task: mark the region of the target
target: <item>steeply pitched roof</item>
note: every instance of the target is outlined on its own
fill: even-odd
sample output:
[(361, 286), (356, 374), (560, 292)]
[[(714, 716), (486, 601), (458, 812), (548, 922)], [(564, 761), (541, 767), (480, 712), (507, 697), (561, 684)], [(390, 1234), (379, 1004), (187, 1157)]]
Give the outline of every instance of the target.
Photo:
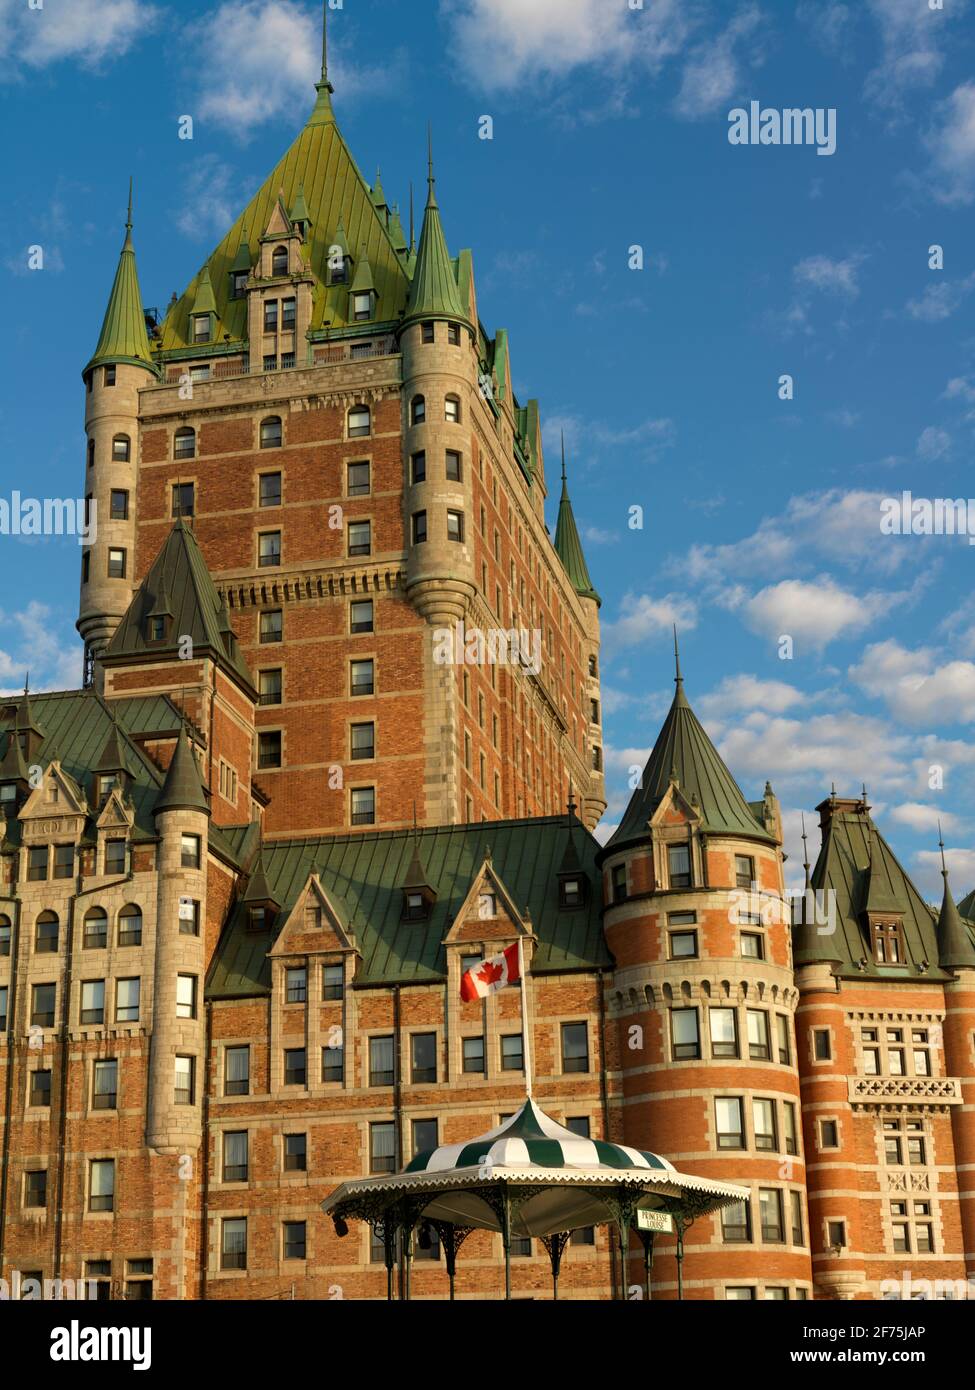
[[(333, 330), (350, 324), (348, 285), (328, 287), (328, 258), (330, 247), (336, 243), (340, 222), (350, 245), (369, 259), (377, 294), (376, 314), (368, 329), (375, 330), (375, 322), (397, 321), (407, 302), (410, 284), (404, 257), (397, 253), (392, 233), (336, 124), (331, 104), (331, 85), (326, 80), (318, 86), (318, 99), (308, 123), (209, 257), (207, 264), (221, 330), (236, 344), (247, 337), (247, 298), (231, 298), (231, 270), (239, 267), (240, 244), (259, 245), (280, 195), (285, 206), (307, 214), (312, 224), (302, 252), (316, 279), (311, 328), (318, 331), (328, 319)], [(161, 350), (168, 352), (193, 347), (191, 313), (201, 276), (197, 276), (168, 313), (162, 328)]]
[(148, 367), (154, 371), (139, 282), (132, 233), (131, 195), (124, 243), (97, 346), (93, 356), (85, 369), (86, 373), (98, 364), (127, 362)]
[(938, 923), (937, 934), (939, 954), (939, 964), (943, 970), (966, 969), (975, 969), (975, 947), (971, 925), (963, 922), (951, 894), (947, 869), (943, 870), (944, 887), (943, 900)]
[(419, 319), (446, 318), (467, 322), (468, 315), (461, 301), (454, 265), (448, 251), (435, 192), (435, 179), (431, 158), (428, 185), (428, 198), (409, 298), (405, 324)]
[[(819, 894), (824, 908), (835, 906), (835, 932), (818, 936), (818, 941), (828, 941), (829, 957), (821, 953), (810, 956), (801, 949), (794, 950), (796, 966), (818, 959), (834, 959), (841, 975), (862, 978), (903, 980), (920, 976), (922, 962), (929, 963), (922, 977), (927, 980), (944, 978), (937, 964), (939, 958), (935, 916), (872, 821), (864, 803), (842, 804), (829, 810), (822, 846), (811, 876), (811, 887)], [(899, 966), (881, 965), (874, 960), (866, 924), (867, 905), (870, 897), (871, 877), (881, 882), (885, 913), (895, 912), (902, 922), (907, 963)]]
[(962, 917), (975, 921), (975, 890), (974, 889), (958, 903), (958, 911)]
[(592, 599), (599, 605), (601, 600), (591, 581), (568, 492), (563, 443), (562, 474), (562, 490), (554, 541), (554, 547), (573, 586), (580, 596)]
[[(437, 981), (447, 973), (443, 941), (490, 849), (492, 867), (521, 907), (528, 909), (537, 939), (533, 968), (537, 973), (597, 968), (611, 963), (601, 930), (601, 894), (595, 886), (584, 909), (564, 910), (559, 904), (558, 875), (565, 844), (565, 820), (561, 817), (421, 829), (416, 832), (423, 864), (439, 895), (426, 921), (408, 921), (403, 918), (403, 890), (415, 850), (414, 831), (365, 833), (299, 841), (265, 842), (261, 862), (274, 900), (282, 906), (275, 927), (279, 930), (314, 872), (346, 927), (355, 934), (361, 957), (356, 984)], [(240, 904), (223, 931), (206, 990), (211, 997), (245, 997), (269, 992), (268, 953), (274, 941), (274, 932), (248, 932), (244, 907)], [(598, 844), (580, 824), (574, 831), (583, 868), (598, 886), (595, 859)]]
[[(191, 637), (195, 652), (211, 654), (249, 690), (253, 690), (253, 679), (237, 645), (221, 629), (221, 600), (193, 532), (180, 517), (175, 523), (159, 553), (141, 584), (102, 658), (110, 666), (114, 660), (152, 655), (178, 655), (184, 638)], [(167, 611), (173, 613), (167, 638), (161, 643), (149, 643), (147, 619), (157, 609), (160, 593), (165, 593)]]
[(166, 811), (181, 810), (199, 811), (209, 815), (209, 808), (198, 764), (184, 726), (180, 731), (173, 756), (166, 774), (164, 785), (154, 807), (154, 814), (158, 816)]
[(679, 673), (675, 697), (644, 770), (640, 785), (633, 794), (619, 825), (607, 845), (614, 847), (645, 837), (648, 823), (668, 790), (673, 776), (683, 797), (699, 809), (706, 832), (774, 842), (774, 838), (756, 818), (744, 796), (688, 703)]

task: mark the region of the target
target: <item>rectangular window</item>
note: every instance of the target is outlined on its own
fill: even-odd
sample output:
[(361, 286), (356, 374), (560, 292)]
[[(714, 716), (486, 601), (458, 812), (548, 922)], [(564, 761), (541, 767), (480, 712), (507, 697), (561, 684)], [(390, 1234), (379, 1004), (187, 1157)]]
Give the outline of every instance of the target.
[(223, 1139), (223, 1182), (246, 1182), (248, 1178), (248, 1131), (224, 1132)]
[(671, 1031), (673, 1055), (675, 1060), (693, 1059), (701, 1057), (698, 1012), (696, 1008), (671, 1010)]
[(93, 1072), (92, 1109), (115, 1110), (117, 1105), (118, 1065), (117, 1059), (103, 1059), (94, 1061)]
[(824, 1119), (819, 1122), (820, 1137), (819, 1142), (820, 1149), (834, 1149), (839, 1147), (838, 1122), (834, 1120)]
[(302, 1086), (306, 1085), (307, 1069), (305, 1048), (298, 1049), (286, 1049), (284, 1055), (285, 1070), (284, 1081), (285, 1086)]
[(375, 756), (375, 723), (367, 723), (351, 725), (351, 760), (372, 760)]
[(670, 943), (670, 959), (696, 958), (698, 954), (697, 935), (696, 931), (688, 932), (671, 932), (669, 937)]
[(89, 1211), (113, 1211), (115, 1190), (115, 1164), (113, 1160), (93, 1160), (90, 1166)]
[(176, 1056), (174, 1066), (174, 1104), (179, 1105), (193, 1105), (195, 1101), (195, 1058), (187, 1056)]
[(28, 866), (27, 877), (28, 881), (45, 881), (48, 876), (48, 846), (33, 846), (28, 849)]
[(31, 1071), (29, 1084), (28, 1105), (33, 1108), (49, 1108), (51, 1103), (51, 1082), (52, 1074), (49, 1069), (37, 1069)]
[(769, 1021), (767, 1011), (749, 1010), (746, 1013), (749, 1056), (751, 1060), (770, 1060), (771, 1055), (769, 1035)]
[(57, 953), (59, 937), (59, 921), (54, 913), (43, 913), (35, 925), (35, 953), (41, 954), (50, 953)]
[(344, 1079), (344, 1051), (342, 1046), (327, 1046), (323, 1048), (322, 1069), (322, 1080), (326, 1083), (342, 1083)]
[(282, 331), (294, 331), (296, 327), (296, 299), (292, 297), (281, 300), (282, 318)]
[(354, 462), (348, 464), (347, 473), (347, 492), (349, 497), (364, 496), (370, 494), (370, 462)]
[(392, 1086), (394, 1082), (394, 1038), (390, 1036), (369, 1038), (369, 1083), (370, 1087), (385, 1086)]
[(56, 995), (56, 985), (52, 983), (45, 983), (32, 985), (31, 1010), (31, 1024), (44, 1028), (54, 1026)]
[(291, 967), (286, 969), (286, 1004), (303, 1004), (307, 1002), (307, 967)]
[(351, 522), (348, 528), (348, 553), (350, 557), (371, 555), (371, 523), (367, 521)]
[(370, 1172), (375, 1173), (390, 1173), (396, 1171), (396, 1141), (395, 1124), (388, 1122), (370, 1123)]
[(668, 849), (669, 886), (673, 889), (691, 887), (690, 847), (688, 844), (672, 845)]
[(105, 866), (104, 871), (106, 875), (123, 875), (126, 870), (126, 856), (127, 844), (124, 839), (110, 839), (105, 842)]
[(116, 385), (117, 377), (117, 369), (116, 365), (109, 365), (104, 368), (104, 377), (103, 379), (105, 387), (112, 387)]
[(829, 1029), (813, 1029), (813, 1039), (814, 1057), (815, 1061), (830, 1060), (832, 1055)]
[(447, 510), (447, 537), (448, 541), (459, 543), (463, 543), (464, 539), (464, 516), (462, 512), (451, 510)]
[(224, 1056), (224, 1095), (249, 1095), (249, 1047), (245, 1046), (227, 1047)]
[(562, 1072), (589, 1072), (588, 1030), (586, 1023), (562, 1023), (561, 1030)]
[(282, 501), (282, 476), (280, 472), (261, 474), (259, 480), (259, 505), (263, 508), (280, 506)]
[(800, 1246), (804, 1245), (802, 1199), (800, 1192), (793, 1190), (789, 1194), (791, 1225), (791, 1240), (792, 1244)]
[(426, 478), (426, 471), (425, 466), (426, 460), (424, 451), (415, 452), (411, 457), (410, 476), (411, 484), (414, 485), (424, 482)]
[(798, 1135), (795, 1103), (790, 1102), (784, 1102), (784, 1124), (785, 1152), (790, 1155), (798, 1155)]
[(307, 1137), (304, 1133), (284, 1134), (283, 1152), (284, 1164), (284, 1171), (307, 1171)]
[(139, 1022), (140, 1008), (141, 980), (137, 978), (119, 979), (116, 985), (116, 1022)]
[(710, 1013), (711, 1043), (712, 1056), (716, 1058), (737, 1058), (739, 1054), (737, 1010), (733, 1008), (711, 1008)]
[(412, 1120), (411, 1131), (412, 1155), (431, 1151), (437, 1148), (439, 1142), (438, 1133), (438, 1121), (434, 1119)]
[(427, 515), (426, 511), (420, 511), (413, 514), (411, 519), (412, 531), (412, 543), (415, 545), (427, 542)]
[(353, 697), (367, 696), (375, 694), (374, 661), (370, 659), (350, 662), (350, 690)]
[(323, 971), (323, 1000), (339, 1000), (343, 997), (344, 987), (344, 966), (340, 965), (325, 965)]
[(376, 803), (375, 788), (371, 787), (351, 789), (350, 800), (350, 816), (352, 825), (371, 825), (376, 823)]
[(374, 607), (373, 600), (359, 600), (350, 603), (350, 632), (354, 635), (374, 632)]
[(264, 333), (273, 333), (277, 331), (279, 318), (278, 307), (278, 300), (266, 300), (264, 303)]
[(462, 465), (460, 452), (452, 450), (446, 450), (446, 479), (449, 481), (456, 481), (460, 482), (462, 479)]
[(778, 1147), (776, 1128), (776, 1121), (775, 1102), (769, 1099), (754, 1098), (752, 1103), (754, 1135), (756, 1149), (767, 1151), (776, 1151)]
[(186, 517), (194, 517), (194, 483), (179, 483), (172, 486), (172, 514), (173, 518)]
[(261, 533), (258, 539), (258, 566), (262, 568), (281, 566), (281, 535), (280, 531)]
[(184, 833), (181, 837), (181, 867), (189, 869), (199, 869), (201, 865), (201, 836)]
[(81, 999), (81, 1024), (104, 1024), (105, 1002), (105, 984), (104, 980), (82, 982)]
[(124, 521), (128, 519), (129, 501), (129, 493), (124, 490), (112, 489), (110, 496), (110, 520), (115, 521)]
[(108, 554), (108, 578), (124, 579), (126, 572), (126, 550), (121, 548), (110, 548)]
[(777, 1189), (759, 1189), (759, 1205), (763, 1242), (779, 1243), (784, 1240), (782, 1197), (781, 1191)]
[(177, 975), (176, 1010), (176, 1017), (186, 1019), (195, 1019), (197, 1015), (197, 977), (190, 975)]
[(306, 1260), (306, 1223), (302, 1221), (285, 1221), (283, 1225), (283, 1256), (285, 1260)]
[(221, 1270), (247, 1270), (247, 1218), (223, 1219), (221, 1237)]
[(764, 937), (759, 933), (741, 932), (741, 954), (744, 959), (761, 960), (765, 959), (764, 944)]
[(0, 917), (0, 957), (9, 957), (11, 953), (11, 937), (12, 927), (8, 918), (4, 917)]
[(715, 1118), (717, 1145), (719, 1149), (742, 1149), (745, 1145), (744, 1134), (743, 1105), (741, 1097), (717, 1097), (715, 1101)]
[(282, 735), (280, 731), (259, 732), (258, 739), (258, 770), (278, 768), (282, 767)]
[(485, 1070), (485, 1053), (483, 1036), (464, 1037), (462, 1041), (463, 1065), (463, 1073), (483, 1075)]
[(47, 1170), (33, 1170), (25, 1173), (24, 1206), (28, 1208), (42, 1208), (47, 1206)]
[(523, 1034), (504, 1035), (501, 1038), (501, 1071), (523, 1071), (524, 1067)]
[(283, 636), (283, 614), (281, 610), (266, 610), (260, 614), (260, 642), (264, 644), (280, 642)]
[(736, 887), (749, 889), (755, 881), (754, 859), (748, 856), (735, 855)]
[(9, 987), (5, 985), (0, 987), (0, 1032), (5, 1032), (7, 1027), (8, 1015)]
[(749, 1243), (751, 1240), (750, 1201), (741, 1201), (725, 1207), (721, 1211), (722, 1235), (723, 1241), (727, 1243)]
[(618, 864), (613, 867), (611, 875), (612, 889), (612, 898), (614, 903), (619, 903), (627, 899), (627, 887), (626, 868), (625, 864)]
[(262, 706), (281, 705), (283, 696), (283, 673), (281, 668), (259, 671), (259, 702)]
[(827, 1237), (828, 1245), (833, 1248), (846, 1248), (846, 1228), (845, 1221), (830, 1221), (827, 1225)]
[(791, 1065), (790, 1021), (788, 1016), (780, 1014), (776, 1016), (776, 1028), (778, 1055), (779, 1064)]
[(411, 1076), (413, 1084), (422, 1084), (437, 1083), (437, 1039), (435, 1033), (411, 1034)]

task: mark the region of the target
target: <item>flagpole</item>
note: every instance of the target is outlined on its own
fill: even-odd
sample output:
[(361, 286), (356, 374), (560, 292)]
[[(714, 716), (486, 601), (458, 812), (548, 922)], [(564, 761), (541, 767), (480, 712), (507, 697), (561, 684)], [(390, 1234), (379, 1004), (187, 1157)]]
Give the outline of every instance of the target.
[(519, 933), (518, 940), (518, 961), (521, 991), (521, 1003), (523, 1054), (525, 1077), (526, 1094), (529, 1099), (532, 1095), (532, 1075), (531, 1050), (527, 1004), (527, 980), (525, 968), (523, 944), (523, 937)]

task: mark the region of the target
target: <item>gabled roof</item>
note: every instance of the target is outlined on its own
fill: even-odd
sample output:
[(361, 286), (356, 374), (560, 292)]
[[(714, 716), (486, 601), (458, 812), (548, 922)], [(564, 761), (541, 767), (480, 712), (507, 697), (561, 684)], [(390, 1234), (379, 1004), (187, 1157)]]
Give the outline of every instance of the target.
[[(102, 658), (106, 666), (126, 658), (179, 655), (181, 644), (188, 635), (196, 652), (210, 654), (252, 692), (253, 679), (236, 642), (229, 642), (221, 628), (221, 600), (193, 532), (180, 517), (175, 523), (159, 553), (142, 582)], [(172, 614), (168, 637), (161, 643), (149, 643), (147, 619), (152, 612), (159, 610), (159, 595), (164, 593), (168, 611)]]
[[(238, 345), (247, 338), (247, 299), (231, 299), (231, 270), (240, 267), (239, 250), (243, 242), (256, 247), (268, 229), (277, 201), (310, 217), (310, 230), (302, 248), (305, 261), (316, 279), (311, 328), (318, 331), (327, 319), (333, 329), (349, 325), (349, 286), (327, 287), (329, 249), (336, 241), (341, 222), (348, 243), (370, 262), (378, 303), (369, 331), (375, 331), (375, 322), (397, 321), (407, 302), (410, 280), (384, 215), (375, 205), (372, 194), (338, 128), (331, 105), (331, 85), (326, 80), (318, 86), (318, 101), (307, 124), (213, 251), (206, 263), (222, 332)], [(191, 315), (201, 276), (197, 276), (169, 311), (162, 327), (161, 347), (164, 353), (193, 347)]]
[[(447, 972), (444, 938), (491, 851), (491, 864), (521, 908), (529, 911), (536, 940), (532, 969), (538, 973), (600, 968), (611, 963), (601, 929), (601, 895), (593, 892), (585, 909), (563, 910), (559, 904), (558, 875), (565, 846), (564, 816), (390, 832), (364, 833), (298, 841), (264, 842), (261, 859), (270, 893), (282, 909), (278, 921), (283, 923), (315, 873), (346, 928), (354, 934), (362, 957), (355, 981), (359, 985), (442, 980)], [(273, 931), (248, 931), (246, 909), (239, 903), (223, 931), (208, 982), (207, 995), (220, 999), (266, 994), (271, 986), (267, 956), (276, 939)], [(416, 849), (438, 894), (427, 918), (420, 922), (403, 920), (403, 890)], [(582, 825), (575, 825), (575, 839), (583, 868), (598, 882), (595, 860), (598, 844)], [(239, 832), (227, 832), (234, 843)]]
[(100, 364), (125, 362), (144, 366), (154, 371), (138, 277), (132, 233), (131, 191), (126, 234), (99, 339), (93, 356), (85, 368), (85, 373)]
[(705, 832), (774, 842), (774, 838), (756, 818), (744, 796), (688, 703), (678, 667), (677, 688), (673, 702), (645, 767), (640, 785), (633, 794), (619, 825), (606, 846), (615, 848), (646, 836), (648, 823), (675, 779), (683, 798), (697, 809)]
[(562, 490), (554, 541), (554, 548), (574, 588), (579, 595), (593, 600), (601, 606), (601, 600), (591, 581), (568, 492), (563, 441), (562, 472)]
[[(823, 932), (801, 944), (794, 941), (796, 966), (826, 959), (836, 962), (839, 974), (847, 977), (904, 980), (923, 975), (924, 980), (941, 979), (935, 914), (928, 906), (872, 820), (864, 802), (839, 804), (825, 803), (820, 811), (829, 813), (824, 825), (823, 842), (810, 882), (817, 895), (821, 893), (824, 910), (832, 902), (835, 907), (835, 932)], [(895, 913), (902, 923), (907, 965), (885, 966), (874, 961), (866, 922), (872, 880), (881, 882), (885, 913)]]

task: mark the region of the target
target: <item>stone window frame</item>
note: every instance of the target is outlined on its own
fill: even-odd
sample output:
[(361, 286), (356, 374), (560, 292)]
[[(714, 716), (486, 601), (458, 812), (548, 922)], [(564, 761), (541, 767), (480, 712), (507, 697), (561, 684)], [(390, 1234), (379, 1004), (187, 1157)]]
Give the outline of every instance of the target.
[[(863, 1077), (876, 1075), (865, 1070), (865, 1054), (869, 1049), (879, 1052), (879, 1077), (935, 1079), (946, 1076), (943, 1066), (943, 1031), (945, 1014), (931, 1011), (868, 1011), (858, 1010), (847, 1015), (847, 1022), (853, 1036), (857, 1075)], [(911, 1035), (914, 1030), (928, 1031), (929, 1038), (926, 1044), (931, 1070), (926, 1073), (917, 1073), (914, 1068), (914, 1045)], [(888, 1050), (891, 1046), (901, 1048), (905, 1054), (905, 1071), (901, 1073), (890, 1072), (888, 1060)], [(905, 1037), (901, 1044), (888, 1044), (885, 1033), (892, 1028), (900, 1028)], [(876, 1043), (864, 1040), (864, 1030), (876, 1029), (878, 1035)], [(972, 1036), (972, 1059), (975, 1063), (975, 1032)], [(930, 1034), (940, 1035), (941, 1041), (936, 1041)]]
[[(816, 1115), (816, 1150), (820, 1153), (834, 1153), (842, 1151), (843, 1147), (842, 1128), (841, 1118), (839, 1114)], [(823, 1143), (823, 1124), (834, 1124), (836, 1131), (836, 1142), (832, 1144)]]
[[(379, 824), (380, 819), (379, 808), (379, 791), (376, 779), (347, 782), (349, 827), (354, 832), (363, 828), (373, 827)], [(354, 793), (372, 791), (372, 819), (355, 821), (354, 802)]]
[[(835, 1053), (836, 1035), (834, 1025), (816, 1024), (809, 1028), (807, 1036), (808, 1042), (808, 1059), (809, 1065), (819, 1067), (828, 1067), (835, 1064)], [(816, 1058), (816, 1036), (823, 1033), (827, 1035), (829, 1043), (829, 1056), (822, 1058)]]
[[(442, 1022), (435, 1025), (420, 1024), (408, 1026), (403, 1032), (404, 1069), (409, 1074), (403, 1077), (402, 1082), (403, 1087), (413, 1087), (442, 1086), (447, 1080), (447, 1069), (444, 1048), (444, 1028)], [(414, 1036), (421, 1036), (433, 1034), (435, 1041), (436, 1081), (413, 1081), (413, 1060), (412, 1049)]]
[[(374, 459), (371, 453), (368, 457), (359, 457), (343, 460), (342, 469), (342, 496), (347, 500), (353, 500), (357, 498), (372, 497), (374, 493)], [(350, 489), (349, 470), (356, 466), (365, 466), (368, 470), (368, 487), (366, 491), (357, 491), (353, 493)]]
[[(242, 1098), (249, 1098), (254, 1095), (253, 1084), (254, 1071), (253, 1066), (253, 1052), (254, 1046), (252, 1038), (222, 1038), (218, 1044), (217, 1060), (219, 1084), (211, 1098), (215, 1100), (228, 1100), (236, 1103)], [(248, 1055), (248, 1088), (246, 1092), (227, 1092), (227, 1052), (246, 1048)]]

